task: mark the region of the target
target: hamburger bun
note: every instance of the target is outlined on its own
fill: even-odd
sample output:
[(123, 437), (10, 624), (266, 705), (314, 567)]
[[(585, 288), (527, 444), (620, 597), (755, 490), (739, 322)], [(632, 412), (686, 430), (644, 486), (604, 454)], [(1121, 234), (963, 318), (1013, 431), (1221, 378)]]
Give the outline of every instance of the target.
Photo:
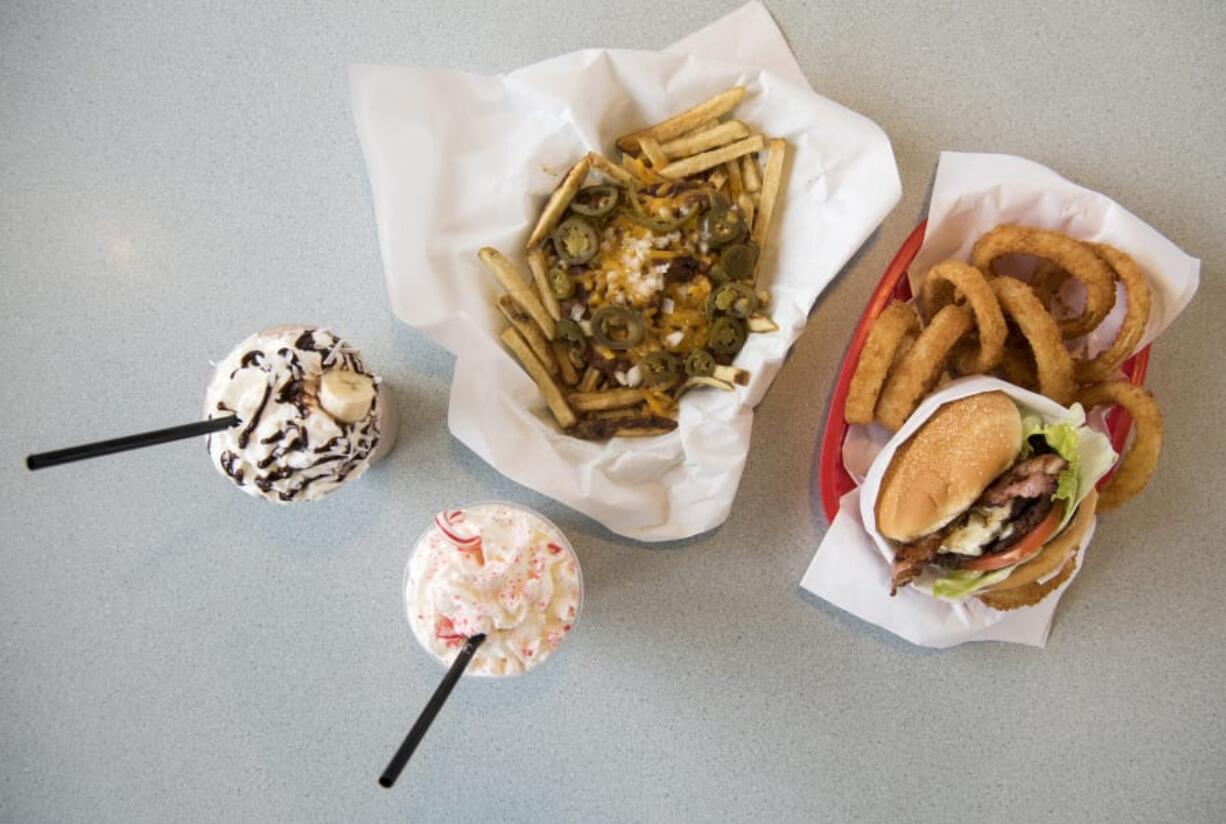
[(896, 451), (883, 479), (875, 506), (877, 528), (885, 537), (898, 542), (909, 542), (943, 527), (968, 509), (979, 497), (989, 484), (1014, 463), (1022, 446), (1021, 414), (1015, 404), (1005, 393), (994, 391), (970, 396), (945, 404), (932, 416)]

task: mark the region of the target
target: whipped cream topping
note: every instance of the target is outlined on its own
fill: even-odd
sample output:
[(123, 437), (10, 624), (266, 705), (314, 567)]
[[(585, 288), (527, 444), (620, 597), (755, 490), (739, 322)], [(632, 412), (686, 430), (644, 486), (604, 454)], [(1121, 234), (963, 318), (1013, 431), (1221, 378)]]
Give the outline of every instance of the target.
[(318, 402), (319, 379), (328, 370), (342, 368), (378, 378), (366, 370), (359, 352), (329, 330), (301, 326), (283, 326), (257, 333), (240, 343), (218, 366), (206, 393), (205, 418), (237, 414), (240, 424), (209, 436), (206, 444), (215, 466), (248, 494), (279, 502), (315, 500), (365, 472), (381, 435), (381, 392), (377, 391), (368, 415), (352, 424), (335, 419)]
[(581, 573), (572, 549), (556, 528), (532, 512), (510, 504), (492, 503), (441, 513), (416, 546), (410, 560), (405, 581), (406, 606), (412, 630), (421, 644), (446, 664), (452, 662), (469, 637), (483, 632), (486, 636), (465, 672), (487, 676), (514, 675), (536, 666), (551, 655), (574, 626), (581, 600)]

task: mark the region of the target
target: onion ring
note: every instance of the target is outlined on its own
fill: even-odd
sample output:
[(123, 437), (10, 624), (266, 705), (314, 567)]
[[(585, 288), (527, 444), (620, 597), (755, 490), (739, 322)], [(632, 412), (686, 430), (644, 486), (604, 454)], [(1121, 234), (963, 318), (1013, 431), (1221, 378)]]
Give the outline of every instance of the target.
[(1031, 283), (1032, 289), (1043, 304), (1054, 314), (1053, 302), (1059, 294), (1061, 288), (1065, 280), (1069, 277), (1068, 273), (1057, 265), (1049, 261), (1041, 260), (1035, 270)]
[(1082, 389), (1076, 399), (1088, 410), (1097, 406), (1114, 404), (1124, 407), (1132, 417), (1136, 427), (1136, 433), (1131, 448), (1119, 459), (1113, 476), (1100, 494), (1099, 510), (1106, 511), (1115, 508), (1138, 493), (1145, 487), (1156, 468), (1163, 440), (1163, 421), (1161, 413), (1151, 393), (1124, 380), (1114, 380), (1095, 384)]
[(888, 305), (874, 321), (861, 353), (850, 384), (844, 410), (844, 421), (854, 424), (868, 424), (873, 420), (875, 408), (884, 383), (900, 349), (909, 345), (919, 329), (919, 321), (913, 308), (906, 304), (894, 302)]
[(1127, 305), (1121, 327), (1111, 345), (1091, 360), (1079, 362), (1075, 365), (1078, 382), (1087, 383), (1104, 380), (1113, 376), (1124, 362), (1133, 352), (1143, 335), (1149, 318), (1152, 300), (1151, 291), (1138, 267), (1129, 255), (1107, 244), (1090, 244), (1095, 253), (1106, 262), (1125, 289)]
[(996, 370), (1004, 380), (1015, 385), (1031, 391), (1038, 391), (1038, 384), (1037, 371), (1033, 356), (1027, 347), (1020, 348), (1007, 348), (1001, 361)]
[(1106, 264), (1086, 245), (1063, 233), (1021, 226), (1001, 225), (979, 238), (972, 248), (972, 263), (986, 273), (993, 273), (992, 264), (998, 258), (1010, 254), (1029, 255), (1055, 263), (1082, 283), (1086, 290), (1085, 308), (1080, 316), (1059, 321), (1059, 329), (1064, 339), (1080, 337), (1097, 327), (1111, 310), (1115, 301), (1114, 279)]
[(887, 379), (877, 406), (877, 420), (892, 430), (898, 430), (914, 410), (940, 379), (954, 345), (973, 328), (973, 316), (957, 305), (948, 305), (940, 310), (911, 346)]
[(932, 267), (923, 280), (921, 302), (929, 318), (946, 305), (964, 297), (974, 312), (978, 338), (978, 350), (972, 355), (969, 351), (959, 359), (958, 368), (964, 374), (983, 374), (994, 368), (1002, 356), (1007, 329), (1000, 305), (986, 277), (978, 268), (957, 260), (947, 260)]
[[(1115, 339), (1107, 348), (1090, 360), (1078, 360), (1075, 365), (1076, 377), (1079, 383), (1091, 383), (1110, 379), (1115, 376), (1121, 366), (1132, 354), (1144, 334), (1152, 303), (1152, 293), (1144, 277), (1130, 255), (1106, 244), (1087, 244), (1111, 269), (1115, 278), (1124, 287), (1126, 299), (1126, 311)], [(1044, 260), (1036, 270), (1033, 287), (1041, 302), (1051, 309), (1068, 274), (1057, 266)]]
[(991, 591), (979, 595), (979, 600), (994, 610), (1005, 611), (1036, 605), (1068, 580), (1076, 569), (1077, 561), (1075, 553), (1067, 561), (1056, 575), (1049, 580), (1042, 582), (1032, 582), (1020, 587), (999, 592)]
[(1037, 381), (1040, 393), (1063, 405), (1071, 401), (1076, 390), (1072, 357), (1064, 346), (1058, 326), (1027, 284), (1009, 277), (997, 277), (991, 283), (1004, 311), (1011, 317), (1028, 341), (1037, 367)]

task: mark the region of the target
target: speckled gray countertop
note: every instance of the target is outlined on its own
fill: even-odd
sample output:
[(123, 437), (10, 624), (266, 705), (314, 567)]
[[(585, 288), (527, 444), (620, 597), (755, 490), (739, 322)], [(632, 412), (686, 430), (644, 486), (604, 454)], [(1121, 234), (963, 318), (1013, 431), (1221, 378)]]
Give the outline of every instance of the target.
[[(6, 330), (0, 350), (0, 820), (5, 822), (742, 821), (1221, 821), (1226, 804), (1226, 595), (1222, 339), (1226, 253), (1226, 8), (1217, 3), (1045, 5), (771, 2), (770, 7), (816, 89), (877, 121), (893, 139), (905, 191), (900, 204), (827, 292), (758, 413), (749, 466), (729, 522), (709, 535), (667, 546), (638, 546), (499, 476), (448, 435), (445, 419), (452, 358), (388, 312), (368, 185), (350, 114), (345, 67), (352, 62), (417, 63), (495, 73), (584, 46), (662, 47), (735, 7), (735, 2), (534, 4), (475, 2), (261, 4), (65, 3), (11, 0), (0, 7), (0, 303)], [(1204, 262), (1200, 295), (1154, 349), (1149, 383), (1167, 408), (1167, 449), (1146, 495), (1102, 522), (1084, 572), (1062, 602), (1047, 650), (987, 643), (938, 652), (915, 648), (801, 593), (796, 585), (826, 527), (815, 496), (814, 451), (832, 382), (855, 319), (893, 251), (919, 219), (940, 149), (1001, 151), (1031, 158), (1112, 196)], [(280, 508), (240, 495), (209, 466), (201, 444), (183, 443), (29, 475), (20, 465), (25, 452), (179, 422), (197, 415), (210, 361), (254, 329), (287, 319), (326, 323), (356, 341), (394, 387), (407, 422), (396, 452), (358, 484), (314, 505)], [(581, 627), (558, 660), (516, 682), (464, 681), (393, 792), (374, 781), (441, 674), (409, 638), (398, 591), (409, 541), (442, 505), (504, 497), (538, 508), (568, 531), (583, 561), (588, 591)]]

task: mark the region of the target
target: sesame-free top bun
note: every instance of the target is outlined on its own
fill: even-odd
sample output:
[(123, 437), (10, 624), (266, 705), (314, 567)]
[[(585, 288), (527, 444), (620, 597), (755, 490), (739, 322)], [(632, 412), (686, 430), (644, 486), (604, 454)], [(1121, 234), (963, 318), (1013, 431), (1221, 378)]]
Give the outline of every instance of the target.
[(1006, 394), (996, 391), (970, 396), (945, 404), (920, 427), (895, 453), (882, 481), (875, 507), (877, 526), (882, 535), (894, 541), (908, 542), (941, 528), (969, 508), (993, 480), (1014, 463), (1022, 445), (1021, 415), (1014, 402)]

